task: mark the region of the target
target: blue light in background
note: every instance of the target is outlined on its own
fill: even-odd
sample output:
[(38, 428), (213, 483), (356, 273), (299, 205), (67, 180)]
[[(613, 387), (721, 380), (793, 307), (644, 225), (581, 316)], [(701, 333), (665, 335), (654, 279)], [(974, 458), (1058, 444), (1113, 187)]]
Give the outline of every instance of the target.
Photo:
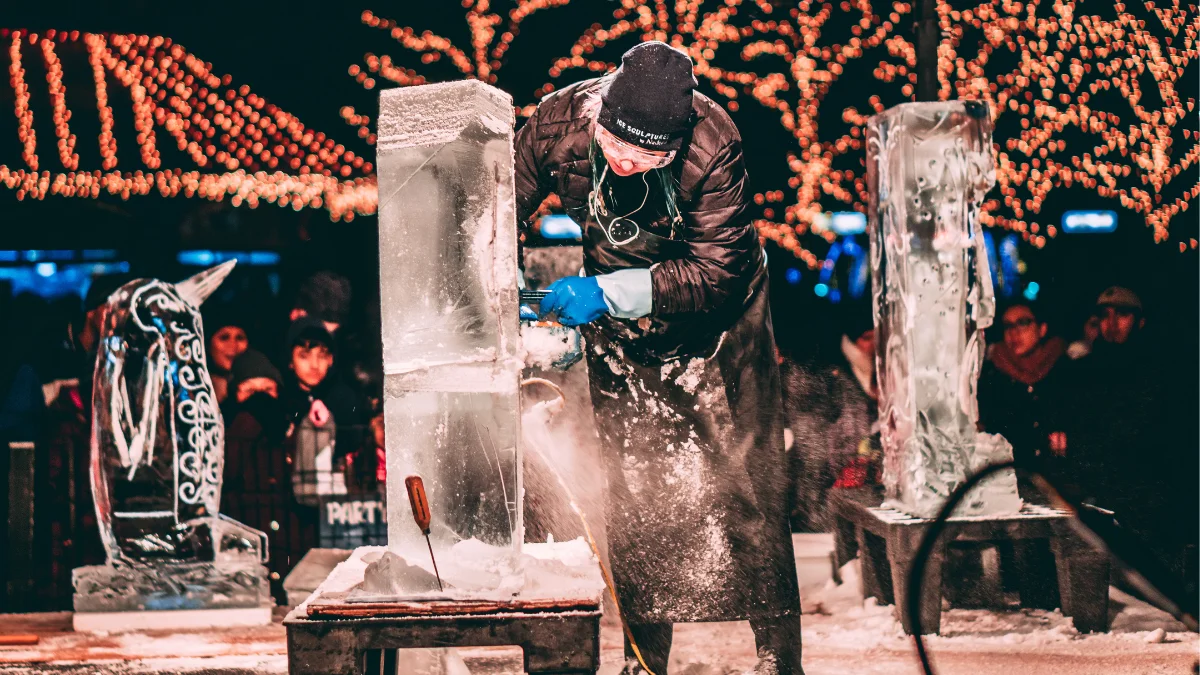
[[(265, 251), (255, 251), (249, 253), (248, 259), (248, 264), (259, 266), (273, 266), (279, 264), (281, 258), (279, 254), (275, 252)], [(240, 259), (239, 262), (246, 262)]]
[(1003, 297), (1009, 297), (1012, 293), (1012, 289), (1006, 287), (1001, 276), (996, 248), (993, 237), (990, 231), (985, 230), (983, 233), (987, 261), (993, 283), (994, 289), (999, 291)]
[(14, 294), (29, 292), (44, 298), (54, 298), (72, 295), (83, 297), (95, 276), (129, 271), (128, 261), (79, 263), (59, 263), (44, 261), (32, 265), (10, 266), (0, 266), (0, 279), (10, 283)]
[(212, 251), (197, 250), (191, 251), (182, 251), (178, 253), (177, 259), (180, 264), (187, 265), (191, 265), (204, 266), (213, 264), (215, 256)]
[(852, 298), (857, 299), (862, 297), (869, 283), (869, 275), (870, 269), (868, 257), (864, 255), (860, 255), (856, 257), (851, 269), (848, 281), (848, 290)]
[(1027, 285), (1023, 294), (1026, 299), (1030, 301), (1036, 301), (1040, 288), (1038, 282), (1031, 281)]
[(10, 250), (0, 250), (0, 262), (16, 262), (19, 258), (20, 251)]
[(578, 241), (582, 239), (582, 231), (580, 225), (568, 216), (559, 214), (546, 215), (540, 220), (539, 229), (541, 236), (546, 239), (563, 240), (574, 240)]
[(1062, 220), (1062, 228), (1065, 233), (1105, 233), (1115, 231), (1117, 224), (1117, 213), (1109, 210), (1071, 210), (1063, 213)]
[(794, 268), (788, 268), (785, 273), (785, 280), (790, 284), (795, 285), (800, 283), (802, 275), (800, 269)]
[(819, 297), (826, 297), (829, 293), (830, 290), (828, 285), (824, 283), (819, 283), (814, 286), (814, 293)]
[(280, 254), (272, 251), (223, 251), (201, 250), (185, 250), (177, 253), (177, 259), (180, 264), (194, 266), (209, 266), (233, 260), (238, 261), (239, 265), (258, 266), (273, 266), (278, 265), (281, 259)]
[(835, 304), (840, 302), (841, 298), (841, 291), (837, 289), (833, 289), (829, 291), (828, 297), (831, 303)]

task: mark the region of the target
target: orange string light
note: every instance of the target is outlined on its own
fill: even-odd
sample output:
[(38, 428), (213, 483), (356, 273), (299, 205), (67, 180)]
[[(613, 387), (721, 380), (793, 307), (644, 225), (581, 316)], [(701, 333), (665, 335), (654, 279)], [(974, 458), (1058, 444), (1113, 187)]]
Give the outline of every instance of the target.
[[(377, 195), (372, 163), (320, 132), (309, 130), (296, 118), (254, 94), (244, 85), (234, 89), (231, 76), (216, 76), (210, 66), (167, 38), (141, 35), (107, 35), (50, 31), (43, 37), (12, 30), (10, 48), (10, 83), (15, 93), (15, 112), (27, 170), (0, 165), (0, 182), (20, 198), (42, 199), (48, 195), (95, 198), (103, 194), (125, 198), (153, 193), (228, 201), (235, 206), (271, 203), (283, 206), (326, 209), (333, 220), (347, 220), (376, 211)], [(67, 106), (59, 51), (78, 42), (86, 50), (94, 84), (100, 125), (101, 171), (79, 171), (79, 161), (68, 123), (73, 113)], [(26, 43), (40, 47), (46, 65), (48, 92), (53, 111), (59, 154), (66, 172), (38, 171), (38, 157), (21, 48)], [(108, 86), (109, 77), (130, 92), (141, 162), (148, 170), (117, 171), (118, 158)], [(163, 129), (177, 148), (206, 172), (164, 168), (156, 133)], [(360, 127), (370, 121), (363, 115)]]
[[(38, 158), (36, 152), (36, 134), (33, 128), (33, 115), (28, 105), (30, 98), (29, 89), (24, 79), (25, 71), (22, 65), (21, 49), (22, 39), (18, 32), (13, 37), (9, 47), (10, 65), (10, 84), (14, 91), (14, 112), (18, 120), (18, 138), (22, 144), (22, 157), (31, 170), (36, 172), (38, 168)], [(31, 36), (31, 42), (37, 37)]]

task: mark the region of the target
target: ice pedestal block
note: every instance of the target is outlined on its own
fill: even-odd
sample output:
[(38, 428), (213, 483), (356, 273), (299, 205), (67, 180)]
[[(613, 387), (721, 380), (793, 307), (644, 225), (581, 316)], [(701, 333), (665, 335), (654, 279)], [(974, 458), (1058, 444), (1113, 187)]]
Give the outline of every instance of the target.
[(75, 592), (73, 602), (75, 612), (101, 612), (256, 608), (273, 606), (265, 567), (257, 562), (243, 563), (164, 563), (152, 565), (99, 565), (76, 568), (73, 573)]
[[(982, 331), (994, 321), (995, 301), (978, 215), (983, 196), (995, 183), (991, 117), (987, 104), (976, 100), (902, 104), (869, 119), (867, 137), (870, 237), (885, 490), (888, 505), (921, 517), (933, 517), (949, 494), (971, 474), (989, 464), (1012, 459), (1011, 446), (1001, 437), (977, 433), (976, 387), (985, 347)], [(1021, 509), (1013, 471), (1000, 472), (974, 490), (956, 513), (960, 515), (1000, 515)]]
[(412, 519), (403, 479), (412, 473), (422, 476), (431, 506), (433, 548), (444, 551), (458, 541), (474, 537), (488, 544), (519, 550), (522, 532), (518, 389), (522, 362), (520, 353), (513, 153), (514, 110), (510, 96), (476, 80), (385, 90), (380, 97), (378, 153), (382, 322), (385, 380), (385, 423), (387, 448), (389, 548), (413, 558), (428, 558), (425, 540)]

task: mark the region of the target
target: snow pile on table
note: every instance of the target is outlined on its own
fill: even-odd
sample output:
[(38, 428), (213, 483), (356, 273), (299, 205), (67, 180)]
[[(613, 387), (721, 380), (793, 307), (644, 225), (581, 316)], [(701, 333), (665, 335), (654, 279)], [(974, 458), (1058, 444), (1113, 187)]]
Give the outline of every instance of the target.
[(347, 600), (351, 602), (409, 601), (452, 600), (507, 601), (512, 600), (599, 599), (604, 589), (603, 580), (588, 544), (581, 538), (570, 542), (526, 544), (520, 554), (514, 554), (511, 549), (491, 546), (474, 539), (458, 542), (439, 558), (438, 565), (445, 590), (439, 590), (427, 551), (397, 553), (381, 547), (363, 547), (331, 574), (329, 578), (357, 576), (363, 583), (348, 590)]

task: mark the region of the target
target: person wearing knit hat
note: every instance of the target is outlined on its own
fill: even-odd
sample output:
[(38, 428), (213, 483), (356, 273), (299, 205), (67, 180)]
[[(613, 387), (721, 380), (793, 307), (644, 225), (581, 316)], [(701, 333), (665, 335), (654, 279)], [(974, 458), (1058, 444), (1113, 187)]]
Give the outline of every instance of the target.
[[(545, 97), (514, 139), (517, 221), (527, 227), (545, 198), (555, 193), (567, 215), (582, 225), (584, 258), (582, 274), (553, 281), (540, 305), (540, 316), (580, 328), (587, 339), (591, 394), (608, 483), (606, 505), (612, 570), (622, 615), (633, 639), (626, 652), (654, 672), (665, 672), (674, 622), (750, 620), (761, 659), (781, 675), (800, 674), (800, 610), (787, 506), (789, 485), (782, 423), (779, 366), (775, 359), (765, 254), (748, 212), (747, 176), (739, 132), (724, 109), (699, 91), (689, 55), (662, 42), (648, 41), (629, 49), (614, 72), (568, 86)], [(679, 476), (687, 474), (690, 488), (680, 490)]]
[(217, 305), (202, 311), (204, 315), (204, 328), (208, 342), (206, 354), (210, 372), (218, 402), (223, 402), (233, 389), (231, 385), (231, 370), (236, 359), (248, 349), (249, 341), (246, 328), (249, 323), (231, 307)]
[(289, 318), (294, 321), (302, 317), (311, 317), (323, 322), (330, 333), (336, 333), (341, 324), (345, 322), (349, 312), (351, 296), (351, 285), (346, 278), (329, 271), (320, 271), (305, 280), (299, 289)]
[(253, 394), (259, 392), (264, 392), (273, 397), (278, 398), (280, 388), (283, 384), (283, 379), (281, 373), (262, 352), (252, 349), (246, 349), (233, 363), (229, 388), (234, 394), (238, 403), (243, 402)]

